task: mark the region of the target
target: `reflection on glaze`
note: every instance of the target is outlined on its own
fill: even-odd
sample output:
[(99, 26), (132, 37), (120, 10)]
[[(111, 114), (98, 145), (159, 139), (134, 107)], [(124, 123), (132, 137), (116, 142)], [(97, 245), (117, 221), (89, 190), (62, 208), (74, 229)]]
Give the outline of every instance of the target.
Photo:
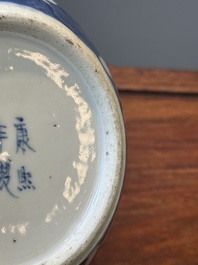
[(63, 191), (63, 196), (66, 198), (69, 203), (71, 203), (80, 192), (80, 186), (78, 182), (74, 182), (74, 185), (72, 185), (72, 181), (71, 177), (67, 177), (66, 179), (64, 193)]
[(3, 66), (5, 67), (0, 66), (0, 70), (4, 69), (6, 71), (10, 71), (8, 70), (13, 71), (14, 69), (14, 67), (12, 66), (7, 67)]
[(0, 153), (0, 161), (4, 161), (5, 162), (9, 160), (11, 159), (9, 159), (10, 155), (9, 156), (8, 152), (5, 151), (5, 152)]
[(69, 76), (64, 69), (63, 70), (60, 64), (53, 63), (49, 61), (51, 60), (44, 55), (36, 52), (33, 52), (25, 50), (13, 49), (9, 49), (9, 54), (11, 54), (11, 52), (14, 52), (16, 56), (26, 58), (24, 59), (28, 59), (35, 63), (43, 69), (45, 70), (45, 74), (54, 82), (55, 82), (58, 87), (62, 89), (64, 89), (64, 81), (61, 79)]
[(93, 162), (96, 157), (96, 154), (94, 148), (95, 139), (94, 130), (91, 125), (92, 119), (92, 113), (87, 103), (81, 94), (79, 87), (76, 83), (69, 87), (65, 84), (64, 79), (70, 75), (59, 64), (51, 62), (49, 58), (42, 54), (36, 52), (32, 52), (28, 50), (10, 49), (8, 53), (14, 52), (15, 55), (22, 58), (30, 60), (43, 69), (47, 77), (49, 77), (59, 88), (64, 90), (67, 96), (71, 97), (76, 106), (75, 108), (76, 112), (76, 120), (75, 127), (78, 135), (79, 143), (79, 149), (78, 160), (73, 162), (73, 168), (76, 170), (78, 178), (76, 181), (72, 179), (72, 176), (66, 176), (65, 186), (64, 190), (63, 195), (70, 204), (76, 197), (80, 193), (81, 187), (85, 181), (88, 169), (88, 163), (89, 161)]
[(59, 212), (60, 209), (59, 208), (58, 204), (56, 204), (51, 211), (51, 212), (48, 213), (45, 220), (46, 223), (51, 223), (52, 222), (54, 217), (55, 217), (56, 213)]
[(54, 1), (52, 0), (42, 0), (45, 2), (48, 4), (48, 3), (52, 3), (56, 5), (58, 4)]
[(55, 205), (52, 209), (47, 215), (45, 219), (45, 222), (48, 223), (52, 223), (53, 220), (57, 213), (59, 213), (63, 210), (66, 210), (66, 206), (64, 205), (61, 206), (61, 209), (58, 204), (55, 204)]
[(29, 222), (23, 222), (25, 223), (21, 223), (16, 225), (10, 224), (8, 227), (4, 226), (2, 227), (0, 231), (1, 231), (2, 234), (8, 234), (6, 233), (14, 234), (18, 233), (22, 236), (25, 236), (27, 232), (29, 226)]

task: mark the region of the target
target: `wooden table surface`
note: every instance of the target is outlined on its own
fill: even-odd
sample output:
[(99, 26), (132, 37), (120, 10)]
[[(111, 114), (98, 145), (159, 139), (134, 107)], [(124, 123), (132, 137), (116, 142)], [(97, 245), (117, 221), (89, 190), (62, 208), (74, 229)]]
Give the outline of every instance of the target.
[(128, 156), (126, 178), (121, 199), (115, 219), (108, 235), (99, 251), (93, 260), (91, 265), (198, 265), (198, 259), (198, 72), (185, 72), (120, 68), (112, 68), (111, 72), (119, 91), (126, 123), (128, 143)]

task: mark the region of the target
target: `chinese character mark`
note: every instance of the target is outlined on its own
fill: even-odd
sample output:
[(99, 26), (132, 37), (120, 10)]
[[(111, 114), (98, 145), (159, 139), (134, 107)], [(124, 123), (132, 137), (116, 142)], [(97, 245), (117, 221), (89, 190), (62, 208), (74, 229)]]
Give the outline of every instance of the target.
[(15, 198), (19, 198), (13, 194), (9, 188), (10, 176), (10, 163), (2, 161), (0, 161), (0, 190), (3, 190), (4, 187), (8, 193), (13, 197)]
[(18, 169), (18, 177), (19, 183), (18, 190), (21, 191), (28, 189), (32, 189), (34, 190), (36, 189), (32, 182), (32, 174), (30, 172), (26, 172), (26, 170), (24, 166), (23, 165), (19, 171)]
[(2, 153), (3, 145), (3, 140), (8, 138), (6, 133), (5, 130), (7, 127), (8, 126), (0, 125), (0, 153)]
[(14, 124), (14, 125), (16, 129), (17, 139), (16, 141), (17, 147), (16, 153), (21, 149), (24, 154), (27, 150), (28, 149), (34, 152), (36, 151), (29, 145), (29, 142), (30, 140), (28, 136), (28, 131), (26, 127), (26, 123), (25, 125), (24, 120), (22, 117), (16, 117), (16, 120), (20, 123)]

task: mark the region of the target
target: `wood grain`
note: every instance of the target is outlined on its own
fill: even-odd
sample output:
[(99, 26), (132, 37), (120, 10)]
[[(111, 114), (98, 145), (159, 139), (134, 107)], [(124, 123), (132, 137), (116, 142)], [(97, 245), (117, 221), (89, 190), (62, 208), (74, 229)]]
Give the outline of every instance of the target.
[(110, 71), (118, 89), (124, 91), (139, 91), (143, 92), (147, 91), (152, 92), (150, 91), (161, 93), (159, 92), (180, 93), (185, 93), (190, 94), (188, 93), (198, 94), (198, 72), (182, 71), (158, 70), (141, 69), (122, 67), (110, 67)]
[[(126, 178), (122, 196), (116, 217), (111, 229), (104, 243), (91, 264), (96, 265), (190, 265), (198, 265), (198, 142), (198, 95), (194, 94), (186, 96), (182, 94), (148, 93), (121, 92), (120, 95), (126, 122), (128, 141), (128, 158)], [(184, 77), (184, 86), (187, 90), (187, 82)], [(152, 91), (158, 88), (156, 80), (156, 87)]]

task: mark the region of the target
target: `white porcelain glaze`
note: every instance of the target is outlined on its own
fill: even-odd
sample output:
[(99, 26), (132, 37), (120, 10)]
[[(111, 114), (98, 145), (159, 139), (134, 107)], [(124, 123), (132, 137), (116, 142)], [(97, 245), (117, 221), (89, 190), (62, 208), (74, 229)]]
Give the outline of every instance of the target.
[[(99, 60), (91, 50), (72, 32), (55, 19), (29, 8), (1, 3), (0, 8), (1, 21), (0, 26), (0, 104), (1, 108), (0, 119), (0, 136), (1, 140), (0, 169), (0, 265), (44, 265), (79, 264), (99, 242), (108, 226), (113, 215), (118, 201), (122, 185), (125, 165), (125, 140), (122, 116), (118, 100), (111, 82)], [(9, 170), (5, 166), (9, 164)]]

